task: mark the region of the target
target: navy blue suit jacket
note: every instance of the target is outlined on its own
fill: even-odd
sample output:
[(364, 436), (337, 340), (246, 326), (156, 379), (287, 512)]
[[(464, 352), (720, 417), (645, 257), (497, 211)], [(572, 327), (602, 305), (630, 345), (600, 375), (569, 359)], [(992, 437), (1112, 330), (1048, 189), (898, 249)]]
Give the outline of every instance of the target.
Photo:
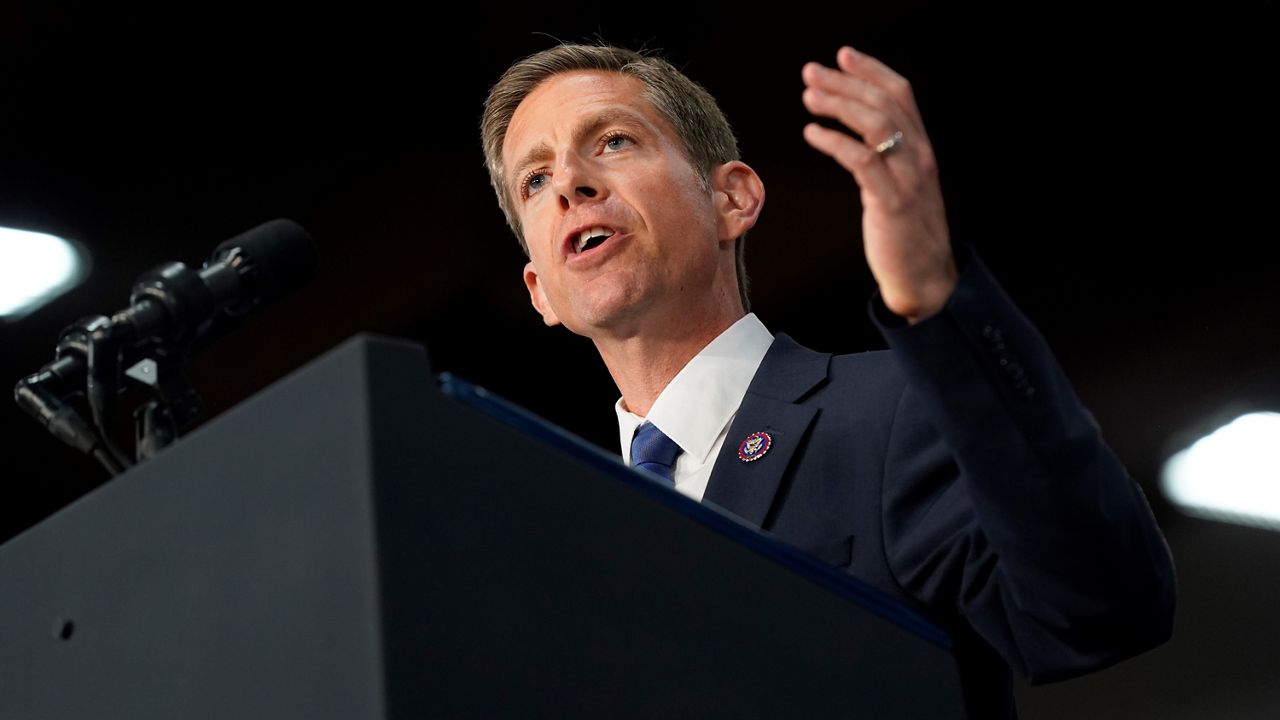
[[(1006, 296), (976, 257), (966, 257), (957, 287), (942, 312), (909, 328), (873, 299), (873, 315), (891, 350), (833, 357), (803, 347), (785, 335), (778, 335), (753, 379), (714, 467), (704, 499), (896, 597), (948, 630), (960, 666), (968, 714), (976, 718), (1014, 717), (1009, 667), (1035, 682), (1066, 678), (1109, 665), (1165, 641), (1170, 634), (1174, 601), (1173, 563), (1141, 491), (1103, 441), (1092, 418), (1081, 405), (1041, 336)], [(769, 432), (774, 442), (765, 457), (747, 464), (737, 458), (739, 441), (757, 430)]]

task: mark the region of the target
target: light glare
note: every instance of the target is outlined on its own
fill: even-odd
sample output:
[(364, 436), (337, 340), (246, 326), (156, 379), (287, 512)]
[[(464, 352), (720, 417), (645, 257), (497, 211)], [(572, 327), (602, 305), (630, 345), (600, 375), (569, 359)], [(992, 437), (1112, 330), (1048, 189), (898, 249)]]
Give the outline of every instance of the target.
[(14, 319), (30, 312), (75, 286), (86, 274), (82, 254), (67, 240), (48, 234), (0, 227), (0, 319)]
[(1166, 461), (1162, 477), (1162, 486), (1167, 497), (1188, 514), (1272, 529), (1280, 529), (1280, 413), (1263, 412), (1244, 415), (1199, 440)]

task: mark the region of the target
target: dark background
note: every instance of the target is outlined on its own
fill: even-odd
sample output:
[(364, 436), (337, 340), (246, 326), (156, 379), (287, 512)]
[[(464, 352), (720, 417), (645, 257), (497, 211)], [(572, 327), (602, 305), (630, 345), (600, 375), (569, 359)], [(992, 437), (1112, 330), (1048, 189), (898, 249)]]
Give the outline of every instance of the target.
[[(49, 360), (60, 329), (81, 316), (120, 309), (136, 276), (165, 260), (200, 264), (218, 242), (272, 217), (293, 217), (311, 230), (322, 248), (318, 279), (196, 357), (192, 374), (213, 416), (357, 331), (376, 331), (426, 342), (436, 369), (453, 371), (615, 450), (614, 387), (588, 341), (540, 324), (519, 278), (524, 259), (496, 207), (482, 163), (477, 124), (486, 89), (512, 60), (555, 43), (601, 36), (615, 43), (658, 48), (723, 102), (745, 157), (769, 189), (766, 209), (747, 246), (755, 310), (769, 327), (822, 350), (849, 351), (884, 347), (865, 315), (873, 283), (859, 247), (856, 191), (847, 173), (803, 143), (800, 68), (808, 59), (833, 64), (836, 47), (846, 42), (879, 57), (911, 79), (939, 158), (953, 237), (971, 243), (1049, 340), (1113, 447), (1147, 491), (1179, 564), (1180, 606), (1175, 638), (1164, 648), (1089, 678), (1022, 691), (1025, 717), (1274, 717), (1279, 707), (1280, 535), (1185, 517), (1170, 508), (1156, 486), (1160, 463), (1187, 440), (1246, 409), (1280, 410), (1274, 207), (1275, 115), (1266, 110), (1275, 87), (1265, 8), (1242, 14), (1206, 4), (1127, 17), (1083, 10), (996, 15), (918, 3), (848, 4), (838, 11), (748, 13), (743, 6), (705, 8), (626, 4), (587, 11), (546, 7), (512, 14), (489, 9), (384, 13), (365, 5), (327, 12), (122, 14), (54, 7), (0, 9), (0, 224), (64, 235), (90, 247), (95, 267), (85, 284), (25, 319), (0, 326), (0, 380), (15, 381)], [(14, 406), (0, 403), (0, 541), (23, 530), (104, 481), (102, 471), (46, 435)]]

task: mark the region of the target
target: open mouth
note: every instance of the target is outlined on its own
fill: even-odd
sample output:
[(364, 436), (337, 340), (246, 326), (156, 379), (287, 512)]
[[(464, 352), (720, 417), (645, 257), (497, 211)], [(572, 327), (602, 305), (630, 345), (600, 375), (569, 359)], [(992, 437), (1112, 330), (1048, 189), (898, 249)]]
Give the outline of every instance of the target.
[(615, 229), (603, 226), (597, 226), (581, 231), (577, 237), (572, 238), (571, 247), (574, 254), (580, 254), (599, 246), (615, 234)]

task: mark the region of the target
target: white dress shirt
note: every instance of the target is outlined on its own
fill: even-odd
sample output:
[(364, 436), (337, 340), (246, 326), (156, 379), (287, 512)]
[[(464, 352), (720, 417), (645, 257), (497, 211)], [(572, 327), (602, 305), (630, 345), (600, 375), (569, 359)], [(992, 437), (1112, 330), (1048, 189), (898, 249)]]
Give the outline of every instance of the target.
[(724, 442), (730, 425), (758, 368), (773, 340), (773, 336), (751, 312), (724, 331), (686, 364), (664, 389), (655, 401), (647, 417), (641, 417), (623, 408), (622, 397), (615, 403), (623, 462), (631, 465), (630, 446), (636, 428), (647, 420), (655, 425), (681, 448), (673, 472), (676, 490), (698, 502), (703, 498), (715, 460)]

